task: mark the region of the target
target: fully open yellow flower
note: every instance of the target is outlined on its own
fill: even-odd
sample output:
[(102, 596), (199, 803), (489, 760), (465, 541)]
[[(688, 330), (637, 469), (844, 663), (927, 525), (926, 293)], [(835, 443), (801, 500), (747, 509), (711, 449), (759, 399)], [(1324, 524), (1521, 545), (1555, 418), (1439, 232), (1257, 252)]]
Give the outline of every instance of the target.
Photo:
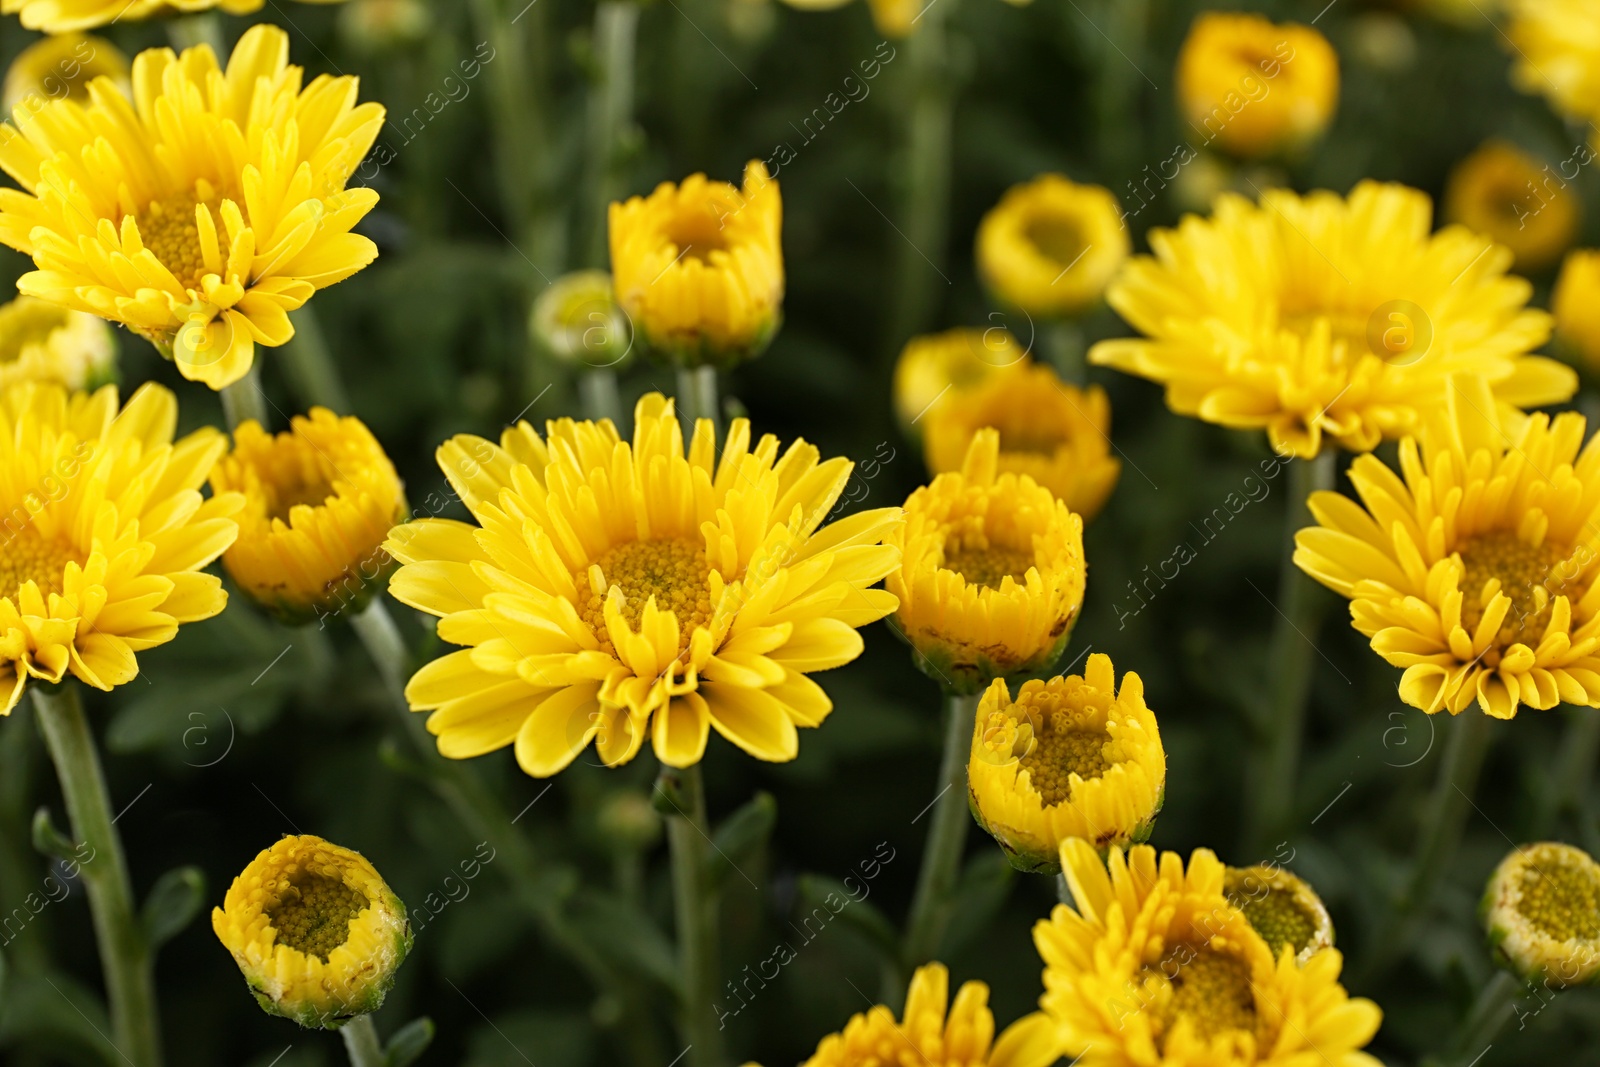
[(1544, 94), (1558, 111), (1568, 117), (1590, 122), (1600, 116), (1600, 10), (1588, 0), (1504, 0), (1510, 18), (1505, 32), (1513, 55), (1512, 82), (1524, 92)]
[(252, 419), (235, 429), (235, 449), (218, 463), (210, 476), (214, 490), (242, 492), (247, 503), (239, 515), (240, 537), (222, 558), (229, 575), (255, 600), (282, 621), (292, 625), (344, 611), (360, 612), (393, 568), (393, 561), (382, 546), (391, 528), (405, 517), (406, 505), (402, 483), (381, 445), (359, 419), (315, 407), (308, 416), (294, 417), (291, 431), (270, 436)]
[[(234, 15), (250, 14), (262, 9), (267, 0), (0, 0), (0, 14), (19, 14), (24, 27), (52, 33), (58, 33), (175, 14), (200, 12), (215, 9)], [(344, 0), (299, 0), (304, 3), (331, 4)]]
[(1580, 219), (1580, 201), (1556, 172), (1510, 143), (1491, 139), (1453, 169), (1444, 198), (1446, 218), (1489, 237), (1513, 251), (1515, 269), (1535, 272), (1554, 262), (1569, 247), (1577, 235)]
[(1600, 865), (1585, 851), (1563, 843), (1547, 842), (1517, 848), (1504, 858), (1491, 877), (1480, 909), (1497, 959), (1519, 977), (1558, 989), (1600, 982)]
[(989, 379), (997, 373), (1020, 365), (1027, 360), (1027, 352), (1006, 329), (996, 327), (987, 329), (957, 328), (939, 333), (914, 337), (904, 347), (897, 361), (893, 384), (893, 394), (896, 417), (903, 432), (913, 438), (921, 431), (920, 423), (936, 405), (941, 404), (956, 391)]
[(1042, 1008), (1056, 1021), (1063, 1054), (1084, 1067), (1285, 1067), (1380, 1067), (1379, 1062), (1361, 1050), (1378, 1030), (1382, 1012), (1369, 1000), (1349, 998), (1338, 982), (1343, 957), (1331, 947), (1313, 954), (1302, 964), (1287, 945), (1274, 957), (1265, 940), (1224, 894), (1225, 868), (1208, 849), (1195, 850), (1186, 869), (1181, 856), (1139, 845), (1126, 853), (1113, 846), (1106, 865), (1091, 844), (1074, 838), (1062, 847), (1062, 865), (1074, 905), (1061, 904), (1034, 928), (1034, 941), (1045, 963)]
[(1237, 156), (1256, 157), (1298, 148), (1320, 135), (1330, 121), (1339, 101), (1339, 59), (1328, 41), (1314, 28), (1294, 23), (1277, 25), (1255, 14), (1213, 12), (1202, 13), (1193, 24), (1178, 56), (1176, 74), (1181, 111), (1204, 144), (1214, 144)]
[(1417, 429), (1422, 413), (1441, 404), (1452, 371), (1481, 375), (1502, 404), (1527, 408), (1568, 399), (1576, 389), (1576, 375), (1555, 360), (1525, 355), (1549, 337), (1549, 316), (1525, 307), (1532, 286), (1506, 274), (1512, 253), (1459, 226), (1429, 234), (1431, 207), (1426, 194), (1402, 186), (1362, 182), (1347, 199), (1325, 191), (1302, 196), (1270, 189), (1258, 205), (1231, 194), (1219, 198), (1213, 218), (1186, 217), (1176, 230), (1151, 231), (1152, 257), (1135, 257), (1113, 285), (1108, 300), (1146, 339), (1105, 340), (1091, 350), (1089, 360), (1163, 383), (1171, 410), (1235, 428), (1265, 427), (1278, 453), (1314, 457), (1329, 436), (1342, 447), (1358, 452)]
[(357, 853), (311, 835), (287, 836), (260, 854), (233, 880), (221, 908), (213, 908), (212, 929), (234, 958), (262, 1009), (308, 1028), (336, 1028), (353, 1017), (378, 1010), (412, 944), (411, 925), (404, 905), (369, 861)]
[(0, 391), (0, 714), (14, 709), (29, 678), (55, 684), (68, 674), (104, 691), (137, 677), (136, 653), (173, 640), (180, 625), (216, 616), (227, 603), (218, 578), (201, 571), (234, 541), (242, 498), (230, 493), (203, 499), (199, 491), (227, 440), (209, 427), (173, 442), (178, 407), (172, 393), (156, 385), (142, 386), (119, 412), (117, 389), (109, 385), (93, 393), (72, 393), (56, 383), (15, 384)]
[(979, 693), (997, 678), (1047, 671), (1059, 659), (1081, 607), (1086, 583), (1081, 518), (1026, 475), (998, 473), (999, 435), (987, 428), (974, 436), (961, 471), (941, 474), (906, 500), (906, 524), (892, 533), (887, 542), (904, 550), (900, 566), (889, 574), (886, 587), (900, 603), (895, 615), (900, 634), (912, 645), (917, 665), (951, 693)]
[(404, 565), (391, 580), (391, 592), (403, 602), (440, 617), (439, 636), (464, 647), (421, 668), (406, 689), (413, 708), (433, 711), (428, 723), (446, 757), (468, 758), (514, 744), (518, 763), (532, 776), (554, 775), (591, 743), (610, 767), (632, 760), (648, 734), (660, 761), (681, 768), (700, 760), (711, 728), (758, 759), (783, 762), (798, 755), (797, 727), (819, 725), (833, 705), (808, 674), (849, 663), (863, 651), (857, 628), (891, 613), (895, 598), (871, 587), (899, 563), (899, 551), (879, 543), (901, 523), (897, 507), (863, 512), (818, 529), (847, 482), (853, 465), (842, 457), (821, 462), (817, 448), (799, 440), (782, 453), (771, 434), (753, 442), (747, 419), (733, 421), (719, 459), (710, 421), (698, 421), (686, 443), (670, 400), (650, 393), (636, 406), (633, 442), (622, 442), (611, 422), (550, 422), (544, 440), (525, 422), (503, 433), (499, 444), (462, 434), (439, 448), (439, 464), (478, 524), (430, 518), (395, 528), (386, 547)]
[(1117, 198), (1103, 187), (1077, 184), (1058, 174), (1046, 174), (1009, 189), (980, 222), (976, 240), (977, 267), (985, 286), (1003, 303), (1037, 317), (1077, 316), (1100, 302), (1113, 275), (1130, 253), (1130, 239)]
[(114, 376), (117, 345), (110, 328), (98, 317), (24, 295), (0, 307), (0, 388), (21, 381), (54, 381), (74, 390), (95, 388)]
[(997, 429), (999, 436), (999, 472), (1030, 475), (1087, 522), (1099, 513), (1117, 482), (1121, 462), (1111, 455), (1109, 399), (1100, 386), (1081, 388), (1066, 383), (1047, 365), (1028, 363), (1011, 373), (988, 376), (969, 388), (954, 389), (925, 417), (924, 452), (929, 471), (937, 473), (959, 470), (975, 434), (984, 427)]
[(1449, 402), (1420, 437), (1400, 441), (1398, 475), (1373, 456), (1358, 457), (1348, 473), (1362, 503), (1332, 492), (1314, 493), (1308, 504), (1319, 525), (1298, 532), (1294, 562), (1310, 575), (1350, 600), (1352, 624), (1388, 663), (1405, 669), (1398, 688), (1402, 700), (1425, 711), (1460, 713), (1476, 700), (1484, 712), (1498, 718), (1513, 718), (1520, 704), (1546, 710), (1559, 702), (1600, 707), (1600, 486), (1600, 442), (1584, 443), (1585, 419), (1576, 413), (1536, 414), (1507, 425), (1497, 417), (1487, 382), (1464, 374), (1452, 379)]
[(20, 291), (123, 323), (171, 355), (183, 375), (218, 390), (240, 379), (251, 367), (255, 345), (282, 346), (295, 332), (288, 316), (320, 289), (348, 277), (374, 260), (376, 245), (350, 230), (378, 201), (371, 188), (344, 188), (384, 121), (381, 105), (356, 105), (356, 78), (320, 76), (302, 89), (302, 70), (288, 64), (288, 35), (275, 27), (257, 24), (239, 39), (224, 75), (208, 45), (175, 56), (169, 49), (147, 49), (134, 61), (132, 105), (107, 78), (92, 81), (88, 106), (62, 99), (15, 118), (20, 127), (0, 124), (0, 165), (23, 189), (0, 191), (0, 241), (32, 257), (37, 269), (18, 280)]
[(968, 769), (970, 805), (975, 818), (998, 842), (1014, 866), (1027, 871), (1054, 873), (1059, 870), (1060, 845), (1069, 838), (1084, 838), (1100, 849), (1147, 840), (1164, 797), (1166, 761), (1155, 716), (1144, 703), (1142, 683), (1137, 674), (1126, 673), (1119, 692), (1109, 656), (1092, 654), (1082, 675), (1023, 682), (1013, 703), (1005, 680), (995, 679), (978, 705)]
[(79, 33), (65, 33), (38, 40), (20, 53), (7, 70), (0, 96), (0, 109), (8, 116), (19, 106), (30, 112), (38, 110), (52, 100), (69, 99), (85, 105), (89, 102), (88, 84), (99, 76), (109, 77), (126, 95), (131, 93), (129, 60), (113, 43), (102, 38)]
[(1304, 962), (1317, 952), (1332, 946), (1334, 934), (1331, 918), (1323, 902), (1307, 882), (1277, 864), (1263, 864), (1245, 868), (1226, 868), (1224, 891), (1229, 902), (1242, 911), (1252, 927), (1266, 942), (1275, 958), (1285, 946), (1290, 947), (1299, 961)]
[(1566, 352), (1592, 374), (1600, 374), (1600, 250), (1578, 249), (1568, 254), (1564, 262), (1551, 298), (1551, 309), (1554, 315), (1557, 340)]
[(746, 165), (742, 189), (695, 174), (678, 185), (664, 181), (648, 196), (611, 204), (609, 219), (610, 250), (616, 300), (630, 318), (635, 333), (648, 349), (681, 366), (729, 366), (758, 355), (774, 336), (780, 321), (785, 282), (781, 243), (782, 204), (779, 187), (759, 160)]
[(888, 1006), (878, 1005), (851, 1017), (842, 1031), (825, 1037), (801, 1067), (876, 1067), (905, 1064), (909, 1067), (1047, 1067), (1059, 1058), (1052, 1025), (1042, 1013), (1033, 1013), (1012, 1024), (996, 1037), (994, 1017), (988, 1005), (989, 986), (977, 980), (964, 983), (950, 1002), (948, 968), (937, 962), (918, 967), (912, 978), (901, 1020), (897, 1022)]

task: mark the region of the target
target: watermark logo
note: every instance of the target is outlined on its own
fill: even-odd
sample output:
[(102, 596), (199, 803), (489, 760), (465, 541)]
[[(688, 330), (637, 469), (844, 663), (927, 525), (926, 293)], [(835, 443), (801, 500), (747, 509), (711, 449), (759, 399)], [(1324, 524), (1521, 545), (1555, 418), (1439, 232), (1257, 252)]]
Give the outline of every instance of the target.
[(1433, 329), (1430, 317), (1414, 302), (1402, 299), (1389, 301), (1379, 306), (1372, 314), (1367, 323), (1366, 339), (1369, 350), (1390, 366), (1398, 368), (1414, 365), (1427, 354), (1433, 339)]

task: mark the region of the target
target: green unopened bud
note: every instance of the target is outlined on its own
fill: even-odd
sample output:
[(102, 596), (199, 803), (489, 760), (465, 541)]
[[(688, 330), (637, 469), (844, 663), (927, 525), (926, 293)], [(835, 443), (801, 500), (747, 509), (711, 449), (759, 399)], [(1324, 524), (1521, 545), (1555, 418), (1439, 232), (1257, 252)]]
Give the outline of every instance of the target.
[(611, 275), (603, 271), (580, 271), (564, 275), (544, 290), (535, 302), (530, 325), (535, 340), (555, 358), (595, 369), (618, 367), (631, 355), (633, 337), (628, 318), (614, 299)]
[(1280, 956), (1285, 946), (1290, 947), (1299, 961), (1303, 963), (1319, 950), (1333, 946), (1334, 932), (1330, 916), (1320, 898), (1306, 881), (1276, 865), (1265, 864), (1244, 868), (1227, 868), (1223, 890), (1229, 902), (1243, 913), (1253, 929), (1265, 940), (1275, 958)]
[(606, 841), (629, 851), (643, 851), (652, 847), (659, 841), (662, 833), (662, 818), (650, 800), (638, 793), (625, 791), (613, 794), (602, 803), (597, 815), (598, 826)]
[(1591, 984), (1600, 978), (1600, 865), (1585, 851), (1562, 843), (1545, 842), (1519, 848), (1506, 857), (1491, 876), (1480, 908), (1496, 961), (1521, 978), (1559, 988)]
[(344, 37), (357, 49), (374, 52), (407, 47), (423, 40), (432, 27), (433, 20), (426, 4), (420, 0), (351, 0), (340, 13), (340, 30)]

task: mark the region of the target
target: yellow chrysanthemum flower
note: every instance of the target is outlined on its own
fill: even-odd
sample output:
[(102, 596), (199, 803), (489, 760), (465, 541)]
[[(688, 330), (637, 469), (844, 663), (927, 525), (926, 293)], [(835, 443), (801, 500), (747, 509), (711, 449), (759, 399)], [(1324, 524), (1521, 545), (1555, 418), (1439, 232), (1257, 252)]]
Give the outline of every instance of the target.
[(939, 333), (914, 337), (904, 347), (897, 361), (893, 384), (893, 399), (897, 420), (903, 432), (913, 438), (919, 431), (919, 424), (936, 404), (942, 403), (953, 392), (987, 380), (998, 372), (1018, 366), (1027, 360), (1027, 352), (1006, 329), (996, 327), (987, 329), (957, 328)]
[(1297, 149), (1319, 136), (1331, 120), (1339, 100), (1339, 59), (1326, 38), (1312, 27), (1292, 23), (1279, 25), (1254, 14), (1212, 11), (1198, 15), (1180, 50), (1176, 72), (1180, 110), (1205, 144), (1214, 144), (1235, 155), (1251, 158)]
[(1027, 475), (1050, 491), (1086, 522), (1097, 516), (1117, 483), (1121, 461), (1111, 456), (1109, 398), (1100, 386), (1081, 388), (1066, 383), (1047, 365), (1029, 363), (1010, 373), (988, 377), (972, 387), (953, 390), (925, 418), (924, 449), (928, 469), (936, 474), (960, 469), (971, 442), (979, 430), (990, 426), (999, 432), (999, 472)]
[(1358, 452), (1417, 429), (1423, 412), (1442, 404), (1449, 374), (1462, 371), (1484, 377), (1501, 404), (1530, 407), (1567, 400), (1576, 389), (1576, 374), (1556, 361), (1526, 354), (1548, 338), (1549, 316), (1524, 306), (1532, 290), (1525, 280), (1505, 275), (1512, 253), (1459, 226), (1430, 235), (1430, 202), (1424, 193), (1398, 185), (1362, 182), (1347, 199), (1325, 191), (1302, 196), (1270, 189), (1259, 206), (1232, 194), (1219, 198), (1213, 218), (1186, 217), (1176, 230), (1153, 230), (1150, 239), (1155, 256), (1134, 257), (1110, 289), (1109, 302), (1146, 338), (1103, 341), (1092, 348), (1089, 360), (1163, 383), (1171, 410), (1235, 428), (1265, 427), (1278, 454), (1317, 455), (1327, 434), (1342, 447)]
[[(250, 14), (262, 9), (267, 0), (0, 0), (0, 14), (18, 14), (24, 27), (55, 34), (162, 16), (200, 12), (215, 9), (234, 15)], [(304, 3), (326, 4), (339, 3), (344, 0), (299, 0)]]
[(1378, 1061), (1361, 1050), (1378, 1030), (1382, 1012), (1369, 1000), (1349, 998), (1338, 980), (1343, 957), (1331, 948), (1314, 953), (1302, 965), (1286, 945), (1275, 958), (1266, 941), (1224, 894), (1225, 868), (1208, 849), (1195, 850), (1186, 869), (1178, 853), (1158, 853), (1148, 846), (1110, 850), (1108, 867), (1089, 843), (1074, 839), (1062, 846), (1062, 866), (1074, 903), (1058, 905), (1049, 919), (1034, 926), (1034, 941), (1045, 963), (1042, 1009), (1056, 1022), (1063, 1053), (1084, 1067), (1296, 1067), (1321, 1063), (1336, 1067), (1381, 1067)]
[(1553, 263), (1571, 245), (1577, 234), (1580, 220), (1579, 201), (1559, 175), (1510, 143), (1492, 139), (1456, 166), (1450, 177), (1444, 200), (1446, 217), (1490, 238), (1513, 251), (1515, 269), (1535, 272)]
[(344, 189), (384, 120), (381, 105), (356, 103), (356, 78), (320, 76), (302, 89), (302, 70), (288, 64), (288, 35), (274, 26), (256, 25), (242, 35), (223, 74), (210, 47), (146, 50), (134, 61), (132, 105), (104, 78), (91, 82), (88, 106), (61, 99), (0, 128), (0, 165), (24, 190), (0, 190), (0, 241), (32, 257), (37, 269), (18, 280), (20, 291), (123, 323), (174, 358), (182, 375), (218, 390), (240, 379), (252, 365), (255, 345), (282, 346), (295, 332), (288, 316), (316, 292), (357, 272), (377, 256), (373, 242), (349, 231), (378, 201), (371, 188)]
[(1567, 255), (1552, 294), (1551, 308), (1554, 315), (1557, 340), (1565, 351), (1592, 374), (1600, 374), (1600, 250), (1577, 249)]
[(0, 714), (15, 708), (30, 677), (53, 685), (69, 674), (103, 691), (130, 681), (139, 673), (135, 654), (174, 639), (180, 625), (218, 615), (227, 602), (218, 577), (201, 572), (234, 541), (242, 497), (224, 493), (203, 500), (199, 490), (227, 440), (209, 427), (173, 442), (178, 407), (172, 393), (156, 385), (142, 386), (119, 412), (117, 388), (108, 385), (93, 393), (73, 393), (55, 383), (14, 384), (0, 392)]
[(611, 276), (605, 271), (587, 270), (568, 273), (548, 286), (535, 301), (530, 320), (530, 330), (543, 349), (557, 359), (593, 368), (617, 367), (631, 354), (632, 335), (627, 319), (615, 302)]
[(20, 106), (30, 113), (38, 110), (51, 100), (68, 99), (83, 104), (89, 103), (88, 84), (97, 77), (109, 77), (125, 95), (131, 95), (129, 60), (113, 43), (100, 37), (76, 32), (41, 38), (20, 53), (6, 72), (3, 89), (0, 93), (0, 107), (7, 116)]
[(808, 674), (849, 663), (863, 650), (857, 629), (892, 612), (895, 598), (871, 587), (899, 563), (899, 550), (880, 543), (901, 525), (897, 507), (863, 512), (818, 529), (847, 482), (853, 465), (841, 457), (822, 462), (816, 447), (799, 440), (782, 453), (771, 434), (752, 442), (748, 419), (733, 421), (719, 457), (710, 421), (697, 421), (687, 443), (670, 400), (652, 393), (637, 404), (632, 444), (622, 441), (611, 422), (552, 421), (543, 440), (525, 421), (502, 434), (500, 444), (462, 434), (438, 449), (439, 464), (478, 524), (429, 518), (394, 529), (386, 547), (403, 564), (389, 587), (398, 600), (440, 617), (439, 637), (465, 647), (423, 666), (406, 689), (413, 709), (433, 711), (428, 723), (446, 757), (467, 758), (512, 745), (524, 771), (539, 777), (556, 774), (592, 742), (610, 767), (630, 761), (649, 735), (658, 758), (669, 766), (688, 767), (702, 758), (710, 728), (760, 760), (787, 761), (798, 754), (797, 726), (818, 726), (833, 705)]
[(1449, 403), (1421, 436), (1400, 441), (1398, 475), (1373, 456), (1358, 457), (1348, 471), (1362, 505), (1334, 492), (1314, 493), (1308, 504), (1319, 525), (1298, 532), (1294, 560), (1305, 572), (1350, 600), (1352, 623), (1388, 663), (1405, 669), (1398, 691), (1404, 701), (1427, 712), (1460, 713), (1474, 701), (1491, 717), (1512, 718), (1521, 704), (1544, 710), (1559, 702), (1600, 707), (1600, 477), (1600, 442), (1584, 443), (1585, 419), (1577, 413), (1537, 414), (1506, 424), (1497, 417), (1487, 384), (1480, 378), (1462, 375), (1452, 379)]
[(23, 296), (0, 306), (0, 388), (22, 381), (55, 381), (73, 390), (94, 389), (114, 376), (117, 346), (109, 326), (97, 317), (34, 298)]
[(885, 586), (900, 604), (895, 614), (900, 634), (911, 644), (918, 667), (952, 693), (976, 694), (997, 678), (1048, 671), (1060, 657), (1080, 610), (1085, 589), (1082, 520), (1029, 476), (998, 472), (999, 436), (992, 428), (975, 434), (961, 471), (942, 474), (912, 494), (905, 504), (906, 523), (885, 541), (904, 552), (899, 566), (889, 574)]
[(758, 159), (745, 166), (743, 189), (694, 174), (679, 185), (664, 181), (648, 196), (611, 204), (609, 216), (610, 253), (616, 298), (646, 348), (681, 366), (730, 366), (760, 354), (779, 326), (785, 284), (781, 242), (782, 206), (779, 187)]
[(1130, 239), (1117, 198), (1104, 187), (1077, 184), (1058, 174), (1046, 174), (1010, 188), (980, 222), (976, 239), (976, 263), (983, 283), (1000, 302), (1038, 317), (1074, 317), (1100, 303), (1109, 282), (1130, 252)]
[(357, 853), (311, 835), (287, 836), (260, 854), (233, 880), (221, 908), (213, 908), (213, 931), (234, 958), (261, 1008), (309, 1028), (335, 1029), (353, 1017), (376, 1011), (381, 1005), (413, 942), (407, 909), (369, 861)]
[(1226, 868), (1223, 891), (1230, 903), (1242, 912), (1252, 927), (1264, 940), (1275, 959), (1287, 945), (1302, 964), (1317, 952), (1334, 945), (1334, 932), (1331, 918), (1321, 899), (1307, 882), (1277, 864), (1263, 864), (1245, 868)]
[(1126, 672), (1119, 692), (1109, 656), (1092, 654), (1082, 675), (1023, 682), (1014, 702), (1004, 679), (995, 679), (978, 705), (968, 771), (969, 801), (975, 820), (994, 837), (1016, 868), (1032, 872), (1059, 872), (1060, 844), (1071, 837), (1085, 839), (1100, 849), (1147, 840), (1164, 797), (1166, 761), (1155, 716), (1144, 703), (1142, 682), (1136, 673)]
[(890, 1008), (881, 1004), (851, 1017), (842, 1031), (825, 1037), (801, 1067), (883, 1067), (903, 1064), (907, 1067), (1047, 1067), (1059, 1058), (1052, 1026), (1043, 1013), (1033, 1013), (1012, 1024), (996, 1037), (994, 1017), (988, 1005), (989, 986), (980, 981), (965, 982), (950, 1002), (948, 968), (937, 962), (917, 968), (909, 987), (902, 1019), (897, 1022)]
[(1581, 849), (1561, 843), (1547, 842), (1517, 848), (1498, 865), (1488, 884), (1480, 909), (1496, 959), (1522, 979), (1560, 989), (1600, 982), (1600, 864)]
[(1589, 122), (1600, 116), (1600, 12), (1590, 0), (1504, 0), (1509, 17), (1506, 33), (1513, 55), (1512, 82), (1524, 92), (1544, 94), (1558, 111), (1570, 118)]
[(247, 501), (239, 516), (240, 536), (222, 558), (228, 573), (250, 597), (287, 625), (299, 624), (346, 610), (361, 611), (392, 570), (394, 562), (382, 545), (394, 525), (404, 519), (407, 510), (402, 483), (381, 445), (359, 419), (315, 407), (308, 416), (295, 416), (291, 431), (271, 436), (254, 420), (246, 420), (234, 432), (234, 449), (212, 470), (211, 483), (216, 492), (237, 491)]

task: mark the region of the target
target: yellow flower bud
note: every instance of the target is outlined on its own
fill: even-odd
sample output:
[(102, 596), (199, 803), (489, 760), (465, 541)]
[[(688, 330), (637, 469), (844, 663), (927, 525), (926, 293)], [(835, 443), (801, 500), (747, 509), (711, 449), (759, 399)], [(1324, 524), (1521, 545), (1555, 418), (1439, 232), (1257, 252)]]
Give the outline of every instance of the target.
[(88, 313), (71, 310), (44, 300), (23, 296), (0, 306), (0, 388), (21, 381), (46, 381), (59, 383), (73, 390), (92, 390), (115, 378), (116, 340), (105, 321)]
[(1083, 675), (1024, 682), (1013, 701), (1004, 679), (994, 680), (978, 705), (968, 770), (970, 808), (977, 822), (995, 838), (1015, 868), (1048, 874), (1060, 871), (1061, 843), (1073, 838), (1084, 839), (1103, 852), (1113, 844), (1125, 846), (1147, 840), (1164, 797), (1166, 763), (1155, 716), (1145, 705), (1140, 677), (1128, 671), (1118, 691), (1110, 657), (1091, 654)]
[(632, 347), (632, 332), (626, 317), (615, 302), (611, 276), (605, 271), (578, 271), (562, 276), (544, 290), (535, 301), (530, 323), (533, 336), (550, 355), (564, 362), (575, 362), (591, 368), (617, 367), (629, 357)]
[(1263, 864), (1245, 868), (1227, 868), (1224, 881), (1224, 892), (1230, 904), (1242, 911), (1252, 927), (1265, 940), (1275, 959), (1285, 946), (1291, 947), (1297, 960), (1303, 963), (1314, 953), (1334, 944), (1334, 932), (1331, 918), (1320, 898), (1306, 881), (1275, 864)]
[(893, 387), (895, 414), (902, 431), (912, 438), (919, 433), (924, 419), (955, 391), (980, 384), (1000, 372), (1024, 364), (1028, 357), (1027, 352), (1006, 329), (996, 327), (987, 329), (961, 328), (912, 338), (903, 349), (896, 364)]
[(237, 962), (258, 1002), (267, 1012), (293, 1020), (303, 1027), (334, 1029), (350, 1019), (379, 1009), (412, 944), (411, 926), (404, 905), (364, 856), (311, 835), (286, 837), (257, 856), (234, 880), (221, 907), (212, 910), (213, 930)]
[(1535, 272), (1555, 262), (1577, 237), (1581, 214), (1578, 199), (1554, 169), (1506, 142), (1491, 139), (1456, 166), (1450, 177), (1445, 194), (1445, 210), (1448, 221), (1460, 223), (1512, 250), (1515, 270)]
[(222, 560), (229, 574), (258, 604), (287, 624), (298, 624), (348, 609), (359, 612), (382, 586), (395, 563), (382, 546), (392, 527), (406, 516), (402, 483), (379, 443), (360, 420), (317, 408), (308, 415), (293, 418), (291, 431), (271, 436), (251, 419), (235, 430), (233, 452), (219, 461), (210, 478), (215, 491), (237, 490), (246, 496), (246, 507), (239, 517), (240, 535)]
[(127, 57), (111, 42), (99, 37), (74, 32), (43, 38), (22, 51), (12, 63), (6, 74), (0, 104), (8, 117), (19, 107), (30, 117), (50, 101), (64, 99), (83, 103), (89, 100), (88, 86), (96, 77), (108, 77), (124, 95), (129, 95), (131, 66)]
[(1111, 279), (1131, 251), (1130, 239), (1117, 198), (1107, 189), (1091, 185), (1079, 185), (1058, 174), (1047, 174), (1011, 188), (980, 222), (976, 242), (977, 267), (984, 284), (999, 302), (1040, 317), (1075, 317), (1099, 304)]
[(1490, 943), (1498, 962), (1520, 977), (1558, 988), (1591, 984), (1600, 978), (1600, 865), (1585, 851), (1563, 843), (1546, 842), (1517, 848), (1504, 859), (1491, 876), (1480, 908)]

